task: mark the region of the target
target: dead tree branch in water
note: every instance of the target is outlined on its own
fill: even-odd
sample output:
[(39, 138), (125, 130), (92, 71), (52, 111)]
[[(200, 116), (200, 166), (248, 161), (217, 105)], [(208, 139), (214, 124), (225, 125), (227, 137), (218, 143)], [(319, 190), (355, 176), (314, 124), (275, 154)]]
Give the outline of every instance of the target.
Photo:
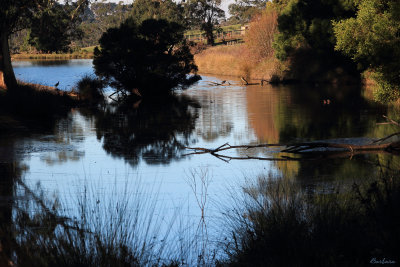
[[(391, 142), (382, 144), (376, 144), (396, 135), (400, 135), (400, 133), (396, 133), (384, 138), (376, 140), (369, 144), (359, 145), (343, 143), (323, 142), (309, 142), (290, 144), (269, 144), (247, 145), (240, 145), (232, 146), (226, 143), (214, 149), (210, 149), (198, 147), (186, 147), (186, 148), (194, 151), (184, 155), (204, 154), (208, 153), (228, 163), (231, 160), (240, 160), (251, 159), (273, 161), (291, 161), (310, 160), (332, 158), (352, 157), (356, 155), (363, 154), (383, 153), (394, 154), (400, 153), (400, 141)], [(273, 157), (241, 156), (230, 156), (221, 154), (220, 152), (228, 150), (241, 148), (244, 149), (260, 148), (261, 147), (267, 148), (270, 147), (279, 147), (284, 148), (274, 152), (288, 153), (296, 155), (304, 155), (313, 156), (304, 158), (287, 156)]]
[(230, 86), (231, 84), (231, 83), (226, 81), (225, 79), (224, 81), (223, 81), (220, 83), (215, 82), (211, 81), (209, 81), (210, 85), (215, 86)]

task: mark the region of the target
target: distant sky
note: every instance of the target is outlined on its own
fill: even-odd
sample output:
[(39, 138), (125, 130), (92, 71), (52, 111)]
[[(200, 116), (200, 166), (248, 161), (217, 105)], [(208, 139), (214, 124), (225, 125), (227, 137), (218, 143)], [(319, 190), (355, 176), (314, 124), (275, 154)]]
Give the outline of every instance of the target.
[[(225, 11), (227, 16), (229, 15), (228, 12), (228, 8), (229, 4), (233, 3), (235, 1), (233, 0), (222, 0), (222, 7)], [(113, 2), (117, 3), (121, 1), (122, 0), (110, 0), (107, 2)], [(131, 3), (134, 1), (132, 0), (123, 0), (123, 2), (127, 3)]]

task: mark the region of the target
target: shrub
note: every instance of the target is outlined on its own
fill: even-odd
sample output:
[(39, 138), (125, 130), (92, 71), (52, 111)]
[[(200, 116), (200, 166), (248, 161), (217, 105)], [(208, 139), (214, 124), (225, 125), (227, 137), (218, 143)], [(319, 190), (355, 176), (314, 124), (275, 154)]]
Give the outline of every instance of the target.
[(303, 191), (292, 181), (282, 180), (271, 177), (261, 177), (256, 183), (244, 188), (244, 199), (238, 202), (236, 195), (234, 202), (240, 204), (234, 211), (230, 210), (227, 214), (231, 226), (228, 230), (228, 236), (226, 244), (229, 259), (226, 264), (232, 266), (367, 266), (372, 259), (388, 259), (398, 262), (398, 240), (400, 236), (400, 183), (393, 177), (385, 177), (369, 183), (365, 186), (354, 185), (350, 190), (342, 187), (316, 192), (309, 194)]
[(245, 43), (248, 50), (252, 58), (256, 60), (257, 62), (269, 57), (272, 57), (274, 52), (272, 45), (274, 41), (274, 35), (276, 34), (278, 22), (277, 21), (278, 15), (276, 11), (272, 9), (266, 9), (262, 14), (258, 15), (251, 21), (249, 29), (245, 37)]
[(82, 79), (78, 81), (77, 86), (81, 100), (97, 101), (103, 99), (104, 99), (103, 91), (104, 85), (103, 81), (97, 78), (87, 75), (82, 78)]

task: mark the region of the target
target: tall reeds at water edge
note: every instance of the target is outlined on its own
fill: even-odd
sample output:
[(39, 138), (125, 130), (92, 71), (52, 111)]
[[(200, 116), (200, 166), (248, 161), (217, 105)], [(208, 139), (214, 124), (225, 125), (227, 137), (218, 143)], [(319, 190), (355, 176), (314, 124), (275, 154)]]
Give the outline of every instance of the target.
[[(90, 186), (86, 185), (75, 193), (71, 197), (64, 200), (46, 195), (39, 184), (34, 189), (18, 179), (17, 190), (20, 194), (13, 206), (14, 211), (13, 224), (1, 226), (2, 233), (9, 233), (2, 237), (2, 246), (7, 246), (8, 255), (0, 250), (1, 257), (18, 266), (175, 266), (187, 264), (187, 250), (180, 248), (185, 247), (189, 248), (193, 242), (183, 229), (175, 236), (172, 230), (179, 212), (178, 208), (168, 215), (159, 199), (157, 187), (146, 189), (139, 183), (134, 186), (128, 186), (128, 182), (120, 184), (115, 183), (112, 190), (107, 186)], [(126, 188), (134, 188), (133, 193)]]
[(384, 176), (378, 180), (369, 182), (362, 186), (354, 184), (350, 189), (338, 186), (333, 189), (310, 193), (303, 190), (292, 180), (261, 177), (254, 183), (243, 188), (243, 194), (239, 201), (235, 198), (236, 207), (233, 211), (227, 212), (225, 218), (229, 223), (226, 239), (223, 243), (228, 259), (219, 263), (219, 265), (236, 266), (365, 266), (374, 261), (384, 260), (399, 263), (400, 217), (400, 182), (397, 176)]
[[(39, 186), (26, 185), (20, 178), (15, 178), (13, 204), (2, 209), (3, 214), (12, 214), (9, 221), (2, 221), (0, 228), (1, 239), (0, 264), (4, 262), (18, 266), (228, 266), (365, 266), (372, 262), (399, 262), (400, 214), (400, 182), (397, 175), (383, 175), (380, 179), (368, 181), (362, 185), (325, 187), (320, 189), (304, 190), (294, 180), (260, 175), (253, 183), (247, 182), (241, 191), (242, 195), (234, 195), (218, 227), (221, 234), (208, 236), (207, 217), (209, 175), (203, 171), (191, 172), (187, 181), (193, 192), (202, 214), (200, 222), (192, 224), (177, 220), (179, 208), (167, 215), (155, 185), (149, 191), (139, 183), (132, 186), (122, 182), (114, 182), (114, 188), (110, 189), (110, 183), (89, 186), (80, 180), (76, 192), (62, 200), (56, 197), (50, 197)], [(177, 232), (172, 230), (177, 223), (179, 227)], [(214, 249), (223, 249), (224, 254)]]

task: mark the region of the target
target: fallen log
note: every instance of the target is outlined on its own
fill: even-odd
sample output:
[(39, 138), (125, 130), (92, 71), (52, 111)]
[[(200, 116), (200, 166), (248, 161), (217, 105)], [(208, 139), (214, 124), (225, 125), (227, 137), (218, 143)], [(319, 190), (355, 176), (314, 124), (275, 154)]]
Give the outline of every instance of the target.
[[(325, 142), (307, 142), (291, 144), (269, 144), (247, 145), (240, 145), (232, 146), (226, 143), (214, 149), (203, 148), (199, 147), (187, 147), (185, 148), (194, 151), (183, 156), (198, 154), (203, 154), (208, 153), (226, 162), (227, 162), (233, 159), (250, 159), (276, 161), (289, 161), (312, 160), (324, 158), (336, 158), (349, 157), (351, 158), (356, 155), (363, 154), (381, 153), (390, 154), (400, 154), (400, 141), (391, 142), (378, 144), (378, 142), (386, 140), (396, 135), (400, 135), (400, 133), (396, 133), (384, 138), (376, 140), (368, 144), (359, 145), (343, 143)], [(278, 157), (259, 157), (246, 155), (238, 157), (225, 155), (221, 154), (223, 151), (240, 148), (245, 149), (259, 148), (261, 147), (269, 148), (270, 147), (280, 147), (284, 148), (274, 152), (302, 155), (307, 155), (312, 157), (303, 158), (286, 156), (286, 155)]]
[(230, 86), (231, 84), (231, 83), (226, 81), (225, 79), (224, 81), (223, 81), (220, 83), (215, 82), (211, 81), (209, 81), (209, 84), (213, 86)]

